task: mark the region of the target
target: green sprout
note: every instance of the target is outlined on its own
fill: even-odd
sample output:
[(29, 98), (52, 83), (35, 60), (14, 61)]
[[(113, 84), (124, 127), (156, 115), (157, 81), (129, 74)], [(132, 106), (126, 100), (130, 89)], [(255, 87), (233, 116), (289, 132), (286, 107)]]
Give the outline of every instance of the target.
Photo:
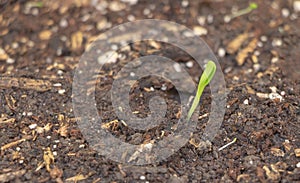
[(258, 5), (257, 4), (252, 2), (253, 3), (250, 3), (248, 7), (244, 9), (238, 11), (230, 15), (225, 16), (225, 21), (228, 22), (233, 19), (240, 16), (247, 14), (254, 10), (258, 8)]
[(191, 117), (198, 105), (200, 101), (201, 96), (205, 87), (209, 84), (212, 79), (214, 75), (216, 70), (216, 66), (214, 62), (213, 61), (209, 61), (207, 64), (205, 69), (202, 75), (201, 76), (198, 86), (195, 98), (194, 99), (191, 107), (189, 111), (188, 110), (187, 120), (189, 121)]

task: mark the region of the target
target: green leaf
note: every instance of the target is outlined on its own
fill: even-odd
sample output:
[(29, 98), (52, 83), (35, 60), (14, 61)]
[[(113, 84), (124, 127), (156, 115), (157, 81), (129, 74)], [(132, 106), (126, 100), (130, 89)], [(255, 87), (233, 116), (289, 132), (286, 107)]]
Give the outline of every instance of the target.
[(209, 61), (207, 64), (205, 69), (202, 75), (201, 76), (198, 86), (197, 92), (192, 104), (190, 110), (188, 111), (187, 120), (190, 120), (191, 117), (198, 105), (200, 101), (201, 96), (205, 87), (209, 84), (212, 79), (214, 75), (216, 70), (216, 66), (214, 62), (213, 61)]

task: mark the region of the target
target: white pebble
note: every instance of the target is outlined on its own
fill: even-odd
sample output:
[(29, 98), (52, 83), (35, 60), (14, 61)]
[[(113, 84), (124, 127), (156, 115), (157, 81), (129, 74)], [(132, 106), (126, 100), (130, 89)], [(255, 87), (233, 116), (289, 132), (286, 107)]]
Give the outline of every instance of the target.
[(282, 40), (280, 39), (275, 39), (272, 41), (272, 45), (273, 47), (277, 47), (282, 46)]
[(149, 9), (148, 10), (147, 8), (143, 10), (143, 14), (145, 15), (149, 15), (151, 13)]
[(61, 87), (63, 85), (60, 83), (56, 83), (52, 85), (55, 87)]
[(258, 48), (259, 47), (263, 47), (263, 43), (259, 41), (257, 43)]
[(134, 72), (130, 72), (130, 76), (133, 77), (135, 76), (135, 73)]
[(274, 57), (271, 59), (271, 63), (275, 63), (278, 62), (279, 58), (278, 57)]
[(254, 63), (253, 68), (255, 72), (259, 71), (260, 67), (260, 64), (255, 64)]
[(141, 177), (140, 175), (140, 180), (145, 180), (146, 178), (146, 177), (142, 175)]
[(244, 100), (243, 104), (248, 105), (249, 104), (249, 100), (247, 99), (245, 100)]
[(129, 5), (133, 5), (137, 4), (138, 0), (120, 0), (123, 2), (131, 4)]
[(262, 42), (266, 42), (268, 40), (267, 36), (264, 36), (264, 35), (260, 37), (260, 39)]
[(207, 23), (209, 24), (213, 23), (214, 19), (213, 15), (208, 15), (207, 18)]
[(127, 18), (129, 21), (135, 21), (135, 17), (132, 15), (128, 15)]
[(115, 51), (118, 50), (118, 46), (114, 44), (112, 46), (111, 44), (111, 49)]
[(186, 67), (191, 68), (193, 67), (193, 61), (189, 61), (186, 63)]
[(63, 73), (63, 71), (62, 70), (58, 70), (57, 73), (58, 75), (62, 75)]
[(79, 148), (84, 148), (85, 146), (86, 145), (83, 144), (79, 145)]
[(162, 91), (164, 91), (168, 88), (167, 87), (164, 83), (161, 88)]
[(152, 87), (150, 87), (150, 91), (154, 91), (154, 88)]
[(207, 35), (208, 32), (207, 29), (206, 29), (203, 27), (199, 26), (195, 26), (193, 29), (194, 34), (198, 36)]
[(56, 143), (54, 146), (53, 144), (53, 149), (56, 149), (57, 147)]
[(68, 26), (68, 21), (65, 19), (61, 19), (59, 23), (60, 27), (64, 28)]
[(220, 57), (224, 57), (226, 53), (226, 52), (224, 48), (219, 48), (218, 51), (218, 56)]
[(281, 91), (280, 95), (281, 94), (283, 96), (286, 94), (285, 91)]
[(19, 163), (22, 164), (24, 163), (24, 160), (20, 160)]
[(51, 136), (48, 136), (45, 138), (50, 139), (51, 139)]
[(300, 168), (300, 163), (299, 161), (296, 165), (297, 168)]
[(227, 16), (224, 16), (224, 21), (225, 23), (229, 23), (231, 21), (231, 17), (229, 15), (225, 15)]
[(62, 90), (58, 90), (59, 95), (60, 94), (63, 94), (67, 91), (64, 89), (60, 89)]
[(293, 2), (293, 7), (295, 12), (300, 12), (300, 1), (298, 0), (297, 0)]
[(197, 19), (198, 23), (202, 26), (205, 25), (206, 19), (206, 17), (204, 16), (199, 16)]
[(280, 103), (283, 99), (283, 97), (277, 93), (271, 93), (270, 92), (269, 97), (271, 100), (279, 99)]
[(184, 0), (181, 2), (181, 6), (185, 8), (189, 5), (189, 2), (186, 0)]
[(181, 72), (181, 70), (182, 72), (181, 67), (179, 63), (174, 63), (173, 66), (176, 72)]
[(11, 58), (8, 58), (6, 61), (7, 64), (11, 64), (15, 63), (15, 60)]
[(287, 8), (283, 8), (281, 11), (283, 17), (285, 17), (285, 18), (289, 16), (290, 14), (289, 10)]
[(16, 147), (16, 151), (20, 151), (22, 149), (20, 147)]
[(55, 150), (53, 153), (54, 156), (57, 156), (57, 152)]

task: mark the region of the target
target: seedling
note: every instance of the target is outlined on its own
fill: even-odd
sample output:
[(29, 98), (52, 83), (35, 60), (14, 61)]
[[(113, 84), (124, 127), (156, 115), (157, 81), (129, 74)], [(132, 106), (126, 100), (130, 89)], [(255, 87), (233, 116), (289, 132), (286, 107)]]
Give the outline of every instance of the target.
[(237, 140), (237, 138), (234, 138), (233, 141), (232, 141), (218, 149), (218, 151), (220, 151), (235, 143)]
[(189, 121), (191, 117), (194, 112), (200, 101), (201, 96), (205, 87), (209, 84), (212, 79), (214, 75), (216, 70), (216, 66), (214, 62), (213, 61), (209, 61), (207, 64), (205, 69), (202, 75), (201, 76), (198, 86), (195, 98), (194, 99), (190, 109), (188, 112), (187, 119), (187, 121)]
[(228, 22), (235, 18), (249, 13), (253, 10), (257, 9), (258, 7), (259, 6), (255, 3), (250, 3), (248, 7), (244, 9), (238, 11), (230, 15), (225, 16), (224, 18), (225, 22)]

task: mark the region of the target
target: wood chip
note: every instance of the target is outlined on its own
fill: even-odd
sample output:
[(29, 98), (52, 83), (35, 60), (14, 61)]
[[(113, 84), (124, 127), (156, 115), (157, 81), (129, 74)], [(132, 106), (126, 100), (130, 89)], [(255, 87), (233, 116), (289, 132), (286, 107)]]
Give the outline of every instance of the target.
[(281, 149), (277, 148), (273, 148), (275, 147), (271, 148), (271, 153), (275, 156), (280, 157), (284, 157), (285, 154)]
[(83, 41), (83, 36), (82, 32), (78, 31), (78, 32), (73, 33), (71, 37), (71, 48), (74, 52), (75, 51), (81, 48)]
[(44, 92), (42, 91), (47, 91), (51, 89), (52, 85), (52, 84), (50, 81), (37, 79), (21, 78), (9, 77), (0, 77), (0, 88), (10, 88), (15, 87), (25, 89), (29, 89)]
[(44, 153), (43, 157), (46, 167), (47, 171), (49, 172), (51, 171), (50, 166), (52, 164), (54, 164), (54, 156), (52, 152), (49, 147), (44, 151)]
[(238, 51), (244, 42), (245, 41), (248, 39), (249, 35), (248, 33), (244, 33), (242, 34), (241, 34), (238, 36), (227, 45), (226, 49), (228, 53), (232, 54)]
[(8, 59), (9, 57), (1, 47), (0, 50), (0, 60), (4, 60), (3, 61)]
[(68, 130), (69, 126), (66, 124), (62, 124), (64, 125), (61, 125), (59, 129), (57, 131), (61, 136), (66, 137), (67, 137), (69, 133), (68, 134)]
[(20, 144), (20, 143), (25, 141), (27, 139), (23, 139), (22, 137), (22, 139), (9, 143), (1, 147), (1, 151), (3, 151), (19, 144)]
[(296, 149), (294, 149), (294, 152), (296, 157), (300, 157), (300, 148)]
[(7, 116), (3, 115), (0, 117), (0, 124), (14, 123), (15, 122), (15, 118), (7, 118)]
[(49, 40), (51, 38), (52, 32), (49, 30), (45, 30), (39, 33), (39, 38), (42, 40)]
[(266, 174), (268, 178), (269, 179), (275, 181), (279, 179), (280, 179), (280, 173), (275, 171), (271, 171), (267, 166), (264, 166), (263, 169), (264, 169)]
[(254, 52), (255, 49), (257, 45), (258, 40), (255, 37), (245, 48), (240, 51), (236, 57), (237, 64), (240, 66), (244, 64), (245, 61), (248, 56), (248, 54)]
[(87, 179), (90, 175), (91, 174), (87, 175), (79, 174), (78, 175), (68, 178), (64, 181), (69, 182), (75, 182)]
[(26, 173), (26, 170), (19, 170), (19, 171), (4, 173), (5, 174), (0, 174), (0, 182), (8, 182), (18, 177), (20, 177)]

